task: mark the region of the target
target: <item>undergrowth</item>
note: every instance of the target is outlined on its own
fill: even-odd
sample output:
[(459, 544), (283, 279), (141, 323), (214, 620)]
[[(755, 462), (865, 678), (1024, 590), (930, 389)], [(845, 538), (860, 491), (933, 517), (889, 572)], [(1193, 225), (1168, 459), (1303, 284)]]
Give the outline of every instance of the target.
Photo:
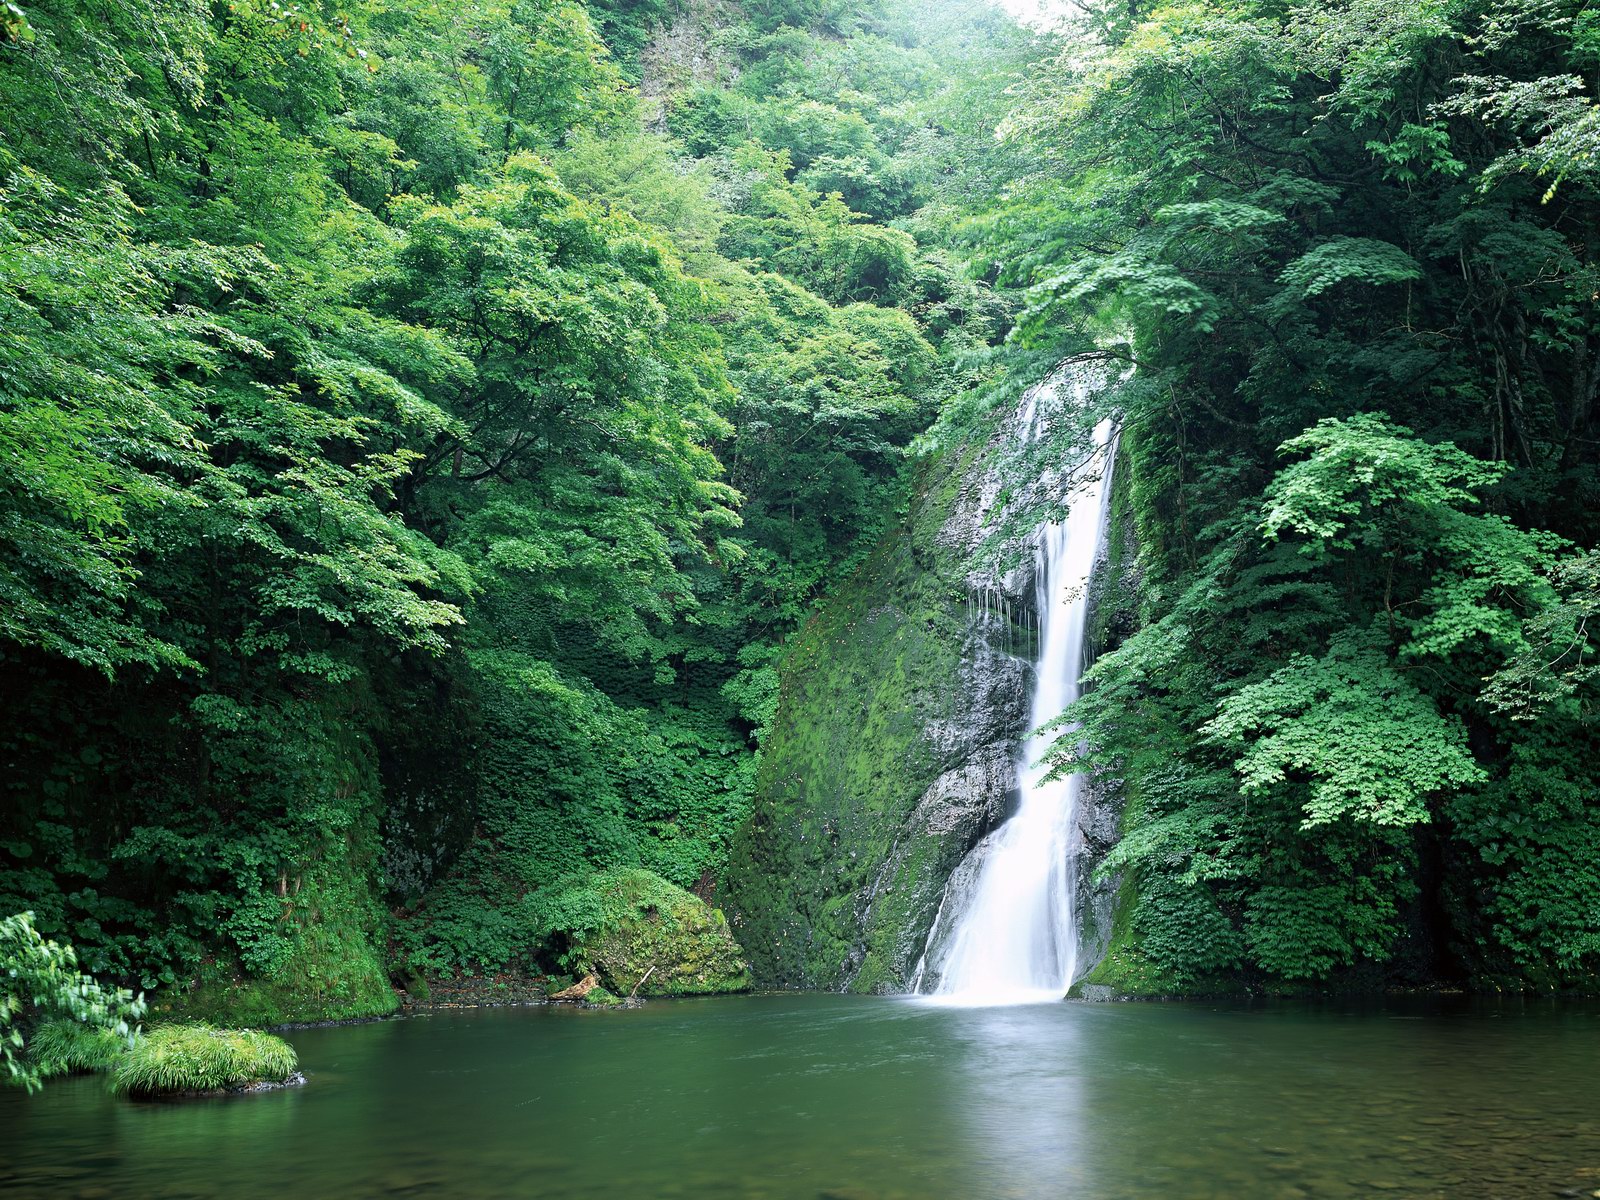
[(117, 1094), (142, 1096), (226, 1090), (258, 1082), (285, 1082), (297, 1069), (296, 1052), (281, 1038), (254, 1030), (223, 1030), (207, 1024), (166, 1025), (149, 1031), (116, 1066), (112, 1076), (112, 1088)]
[(129, 1039), (117, 1033), (115, 1029), (89, 1025), (79, 1021), (65, 1018), (46, 1021), (33, 1030), (28, 1040), (28, 1053), (37, 1065), (41, 1078), (77, 1073), (89, 1073), (110, 1070), (129, 1048)]

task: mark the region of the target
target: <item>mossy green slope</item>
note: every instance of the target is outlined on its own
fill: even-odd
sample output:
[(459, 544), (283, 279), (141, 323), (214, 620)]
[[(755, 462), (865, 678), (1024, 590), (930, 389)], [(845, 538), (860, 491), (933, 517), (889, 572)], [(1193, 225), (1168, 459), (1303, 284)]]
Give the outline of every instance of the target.
[(208, 963), (186, 989), (160, 993), (152, 1010), (165, 1019), (208, 1020), (255, 1027), (300, 1022), (335, 1021), (388, 1015), (399, 1007), (399, 998), (388, 977), (378, 946), (383, 932), (383, 913), (359, 867), (345, 863), (306, 871), (300, 888), (282, 897), (278, 927), (284, 931), (284, 954), (259, 974), (219, 959)]
[(962, 680), (974, 652), (974, 623), (966, 615), (967, 550), (946, 528), (982, 468), (982, 441), (947, 452), (925, 468), (909, 516), (792, 640), (782, 663), (778, 716), (764, 750), (754, 815), (735, 841), (727, 888), (734, 929), (750, 958), (758, 982), (768, 986), (885, 991), (904, 990), (933, 918), (944, 880), (981, 830), (989, 798), (956, 797), (954, 819), (919, 819), (942, 779), (974, 757), (974, 734), (1003, 742), (1016, 734), (1014, 715), (983, 732), (968, 719), (973, 700)]

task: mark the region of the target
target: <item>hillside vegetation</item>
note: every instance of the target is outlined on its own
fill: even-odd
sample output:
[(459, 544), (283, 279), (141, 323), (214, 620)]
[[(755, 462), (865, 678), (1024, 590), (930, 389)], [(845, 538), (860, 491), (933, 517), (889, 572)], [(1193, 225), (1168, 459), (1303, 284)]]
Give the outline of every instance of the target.
[[(913, 640), (956, 619), (958, 564), (917, 557), (920, 495), (950, 486), (1021, 389), (1076, 355), (1129, 373), (1098, 402), (1121, 421), (1125, 613), (1057, 752), (1123, 796), (1118, 940), (1098, 979), (1137, 990), (1470, 981), (1489, 987), (1593, 988), (1600, 979), (1600, 821), (1594, 629), (1600, 610), (1600, 299), (1600, 17), (1580, 0), (1085, 0), (1053, 31), (1019, 28), (997, 9), (906, 0), (532, 0), (21, 2), (0, 7), (0, 913), (27, 911), (88, 970), (200, 1016), (265, 1021), (385, 1012), (405, 978), (567, 971), (608, 882), (720, 906), (734, 845), (745, 898), (782, 892), (793, 849), (763, 851), (757, 794), (807, 794), (761, 760), (770, 737), (836, 745), (810, 715), (777, 710), (883, 658), (827, 644), (879, 579), (918, 599)], [(1080, 448), (1095, 411), (1011, 461), (1002, 502)], [(873, 814), (907, 799), (868, 770), (870, 747), (837, 765)], [(853, 901), (829, 894), (823, 978), (843, 968)], [(867, 888), (892, 841), (874, 816), (848, 875)], [(782, 898), (753, 919), (765, 931), (804, 925)], [(614, 946), (618, 980), (647, 965)]]
[[(0, 908), (33, 910), (43, 933), (74, 942), (91, 970), (177, 995), (202, 1015), (343, 1017), (393, 1006), (390, 976), (554, 970), (572, 931), (562, 900), (595, 871), (637, 867), (714, 900), (730, 837), (749, 812), (755, 756), (776, 695), (773, 655), (808, 607), (891, 515), (908, 445), (986, 366), (981, 351), (1003, 335), (1005, 304), (951, 260), (923, 206), (949, 207), (980, 168), (993, 131), (958, 95), (1024, 52), (1029, 40), (994, 12), (933, 23), (916, 7), (651, 10), (570, 2), (149, 5), (44, 2), (7, 11), (0, 65), (0, 733), (7, 769), (0, 815)], [(698, 77), (670, 52), (687, 45)]]

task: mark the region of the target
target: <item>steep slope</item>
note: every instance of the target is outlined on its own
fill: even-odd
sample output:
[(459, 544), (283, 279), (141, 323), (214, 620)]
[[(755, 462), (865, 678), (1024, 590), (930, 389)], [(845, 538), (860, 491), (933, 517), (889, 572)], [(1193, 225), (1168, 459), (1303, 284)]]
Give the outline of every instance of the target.
[[(1000, 521), (1014, 440), (1012, 410), (994, 417), (987, 437), (974, 439), (927, 464), (906, 520), (798, 635), (783, 659), (778, 717), (765, 749), (754, 815), (735, 843), (727, 892), (733, 925), (761, 984), (874, 992), (907, 989), (951, 872), (1015, 799), (1015, 766), (1027, 722), (1033, 651), (1032, 581), (1026, 561), (1003, 575), (974, 563)], [(1088, 879), (1115, 832), (1115, 811), (1104, 788), (1096, 788), (1082, 820), (1091, 859), (1079, 911), (1101, 916), (1087, 939), (1092, 960), (1101, 945), (1110, 889)], [(1095, 627), (1103, 637), (1112, 607), (1101, 601)]]

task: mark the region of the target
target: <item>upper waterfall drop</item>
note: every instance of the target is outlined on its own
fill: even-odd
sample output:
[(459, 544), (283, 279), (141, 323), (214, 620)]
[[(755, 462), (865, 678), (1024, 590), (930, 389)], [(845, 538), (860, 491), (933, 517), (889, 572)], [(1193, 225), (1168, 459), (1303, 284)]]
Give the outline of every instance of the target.
[[(1014, 814), (979, 843), (951, 876), (913, 982), (913, 990), (953, 1005), (1003, 1005), (1062, 999), (1076, 977), (1078, 955), (1076, 818), (1083, 777), (1049, 780), (1041, 760), (1055, 736), (1034, 733), (1079, 696), (1090, 578), (1105, 535), (1115, 437), (1109, 419), (1094, 429), (1094, 450), (1063, 479), (1066, 520), (1046, 524), (1035, 534), (1034, 588), (1039, 640), (1027, 736), (1018, 766), (1019, 804)], [(1018, 418), (1020, 437), (1031, 442), (1040, 436), (1048, 404), (1060, 401), (1085, 405), (1094, 385), (1086, 372), (1074, 372), (1055, 378), (1031, 392)]]

